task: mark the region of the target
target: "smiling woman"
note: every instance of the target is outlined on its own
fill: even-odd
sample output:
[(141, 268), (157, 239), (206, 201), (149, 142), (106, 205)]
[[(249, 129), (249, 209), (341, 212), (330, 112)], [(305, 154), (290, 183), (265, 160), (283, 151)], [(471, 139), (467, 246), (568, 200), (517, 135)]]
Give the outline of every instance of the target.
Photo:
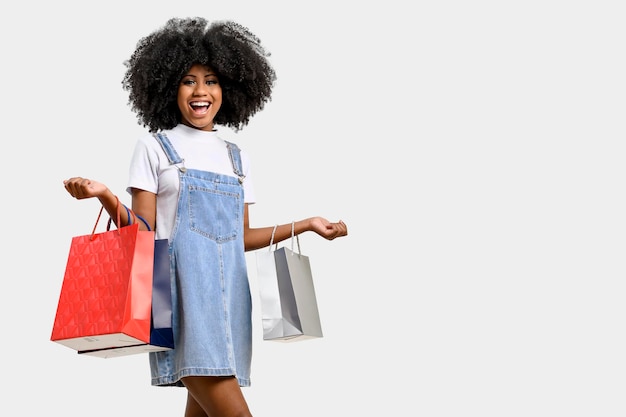
[(181, 123), (202, 130), (213, 130), (214, 126), (214, 119), (222, 103), (222, 89), (219, 83), (216, 73), (208, 67), (200, 64), (194, 64), (184, 76), (178, 90), (177, 99), (178, 107), (181, 113)]
[[(194, 64), (205, 66), (219, 75), (219, 83), (225, 94), (221, 109), (216, 115), (214, 123), (238, 130), (243, 128), (254, 114), (263, 108), (270, 99), (276, 76), (275, 72), (268, 59), (270, 55), (261, 44), (260, 39), (243, 26), (231, 21), (220, 21), (209, 24), (204, 18), (174, 18), (169, 20), (165, 26), (140, 40), (135, 51), (126, 63), (128, 68), (123, 81), (123, 88), (129, 92), (129, 103), (136, 114), (140, 124), (149, 128), (150, 132), (172, 128), (180, 122), (180, 114), (176, 97), (180, 82)], [(159, 78), (151, 75), (159, 73)]]
[(168, 20), (165, 26), (142, 39), (127, 64), (123, 85), (129, 93), (129, 102), (139, 122), (150, 131), (138, 140), (132, 157), (127, 191), (132, 195), (132, 210), (123, 210), (120, 217), (116, 216), (118, 198), (106, 185), (90, 179), (75, 176), (64, 182), (66, 190), (76, 199), (97, 198), (113, 219), (118, 218), (118, 228), (132, 224), (132, 213), (136, 213), (141, 230), (155, 230), (157, 239), (168, 239), (169, 246), (172, 293), (172, 326), (175, 348), (167, 352), (149, 353), (152, 385), (184, 387), (188, 390), (185, 417), (232, 416), (252, 416), (240, 387), (250, 386), (252, 350), (252, 308), (245, 252), (269, 246), (273, 235), (274, 244), (310, 230), (328, 241), (348, 234), (344, 221), (331, 222), (322, 217), (312, 217), (275, 226), (251, 228), (247, 209), (255, 200), (248, 155), (235, 144), (224, 140), (218, 135), (217, 124), (241, 130), (270, 98), (276, 77), (261, 42), (246, 28), (234, 22), (218, 22), (210, 24), (203, 18), (175, 19)]

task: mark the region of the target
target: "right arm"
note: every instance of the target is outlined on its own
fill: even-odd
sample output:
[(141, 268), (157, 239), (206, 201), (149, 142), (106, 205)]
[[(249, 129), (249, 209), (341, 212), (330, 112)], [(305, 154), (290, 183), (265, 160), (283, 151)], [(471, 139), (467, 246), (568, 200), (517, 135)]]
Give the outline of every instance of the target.
[[(149, 224), (151, 230), (155, 230), (156, 224), (156, 194), (151, 192), (135, 188), (132, 188), (132, 210)], [(144, 223), (139, 220), (140, 228), (145, 227)]]
[[(71, 196), (79, 200), (90, 198), (97, 198), (118, 228), (130, 225), (127, 210), (120, 206), (120, 224), (117, 224), (117, 209), (119, 201), (117, 196), (104, 184), (93, 180), (81, 177), (73, 177), (63, 181), (64, 187)], [(150, 192), (133, 189), (133, 211), (144, 218), (150, 225), (153, 231), (154, 227), (156, 214), (156, 195)], [(139, 220), (139, 227), (143, 230), (147, 230), (144, 224)], [(152, 200), (152, 205), (149, 201)]]

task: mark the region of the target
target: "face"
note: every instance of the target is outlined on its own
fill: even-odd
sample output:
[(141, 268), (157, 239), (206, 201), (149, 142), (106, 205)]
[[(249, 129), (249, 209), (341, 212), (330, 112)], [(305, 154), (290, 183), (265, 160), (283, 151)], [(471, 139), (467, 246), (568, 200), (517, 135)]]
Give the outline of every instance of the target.
[(222, 90), (216, 74), (210, 68), (197, 64), (192, 66), (182, 78), (178, 88), (177, 103), (182, 115), (182, 124), (202, 130), (213, 130), (214, 126), (213, 120), (219, 109), (222, 103)]

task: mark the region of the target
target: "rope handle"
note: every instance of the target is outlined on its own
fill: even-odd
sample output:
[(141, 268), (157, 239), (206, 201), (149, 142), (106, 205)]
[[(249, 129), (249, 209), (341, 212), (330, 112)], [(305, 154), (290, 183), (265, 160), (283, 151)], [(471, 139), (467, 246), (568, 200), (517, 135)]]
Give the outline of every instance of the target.
[(137, 218), (143, 222), (147, 228), (148, 231), (151, 231), (151, 228), (147, 221), (144, 218), (137, 214), (135, 214), (136, 218)]
[(92, 231), (91, 235), (90, 240), (93, 240), (93, 237), (95, 233), (97, 226), (104, 208), (105, 207), (101, 206), (99, 213), (93, 228)]
[[(276, 224), (273, 229), (271, 236), (270, 244), (269, 247), (269, 251), (271, 251), (271, 248), (274, 243), (273, 244), (275, 232), (278, 226), (277, 224)], [(277, 249), (278, 245), (278, 243), (276, 243), (276, 245), (275, 249)]]
[[(92, 231), (90, 240), (92, 240), (98, 225), (100, 219), (103, 212), (104, 206), (101, 206), (95, 223)], [(129, 223), (129, 225), (136, 223), (137, 217), (133, 211), (128, 208), (129, 207), (124, 206), (127, 212), (128, 219), (131, 219), (131, 213), (134, 220)], [(121, 204), (119, 198), (116, 197), (117, 202), (116, 209), (116, 214), (117, 220), (116, 225), (120, 225), (120, 208)], [(112, 218), (110, 216), (107, 225), (106, 230), (110, 232), (112, 222)], [(116, 229), (119, 230), (119, 228)]]
[[(301, 255), (301, 250), (300, 246), (299, 237), (298, 235), (295, 235), (295, 223), (296, 222), (292, 221), (291, 226), (291, 247), (292, 255), (294, 252), (294, 236), (297, 243), (298, 249), (298, 255)], [(278, 242), (274, 243), (274, 238), (276, 230), (278, 226), (277, 224), (276, 224), (273, 229), (271, 236), (271, 238), (269, 247), (269, 251), (273, 250), (271, 248), (273, 244), (275, 245), (275, 251), (278, 247)]]
[[(129, 222), (127, 226), (129, 226), (137, 222), (137, 218), (135, 213), (127, 207), (128, 206), (123, 205), (126, 210), (127, 214), (127, 219), (131, 220), (131, 213), (132, 215), (132, 221)], [(116, 197), (117, 202), (116, 209), (117, 220), (115, 224), (119, 226), (121, 220), (120, 215), (120, 208), (121, 204), (119, 198)], [(112, 222), (112, 218), (110, 217), (107, 223), (107, 229), (105, 230), (109, 231), (111, 227)]]

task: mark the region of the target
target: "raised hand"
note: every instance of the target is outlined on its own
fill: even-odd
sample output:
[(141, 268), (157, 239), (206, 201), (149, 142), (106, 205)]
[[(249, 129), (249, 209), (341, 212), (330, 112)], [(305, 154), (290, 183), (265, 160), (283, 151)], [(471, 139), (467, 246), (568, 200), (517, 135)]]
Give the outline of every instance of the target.
[(77, 199), (83, 199), (97, 197), (101, 196), (108, 191), (108, 187), (101, 183), (90, 179), (79, 177), (74, 177), (63, 181), (64, 186), (68, 193)]
[(337, 222), (333, 223), (322, 217), (314, 217), (310, 219), (311, 230), (328, 240), (332, 240), (338, 237), (346, 236), (348, 233), (347, 226), (344, 222), (340, 220)]

